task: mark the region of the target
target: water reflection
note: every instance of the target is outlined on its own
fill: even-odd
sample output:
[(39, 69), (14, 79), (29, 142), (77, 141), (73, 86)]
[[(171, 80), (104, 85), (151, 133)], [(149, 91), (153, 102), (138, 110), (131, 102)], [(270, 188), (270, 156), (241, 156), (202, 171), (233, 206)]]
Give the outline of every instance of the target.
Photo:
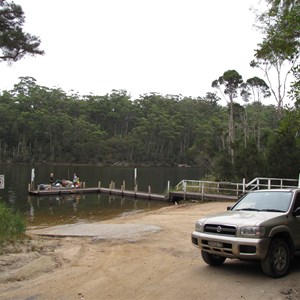
[(160, 208), (170, 204), (164, 202), (154, 201), (149, 201), (138, 199), (123, 198), (119, 197), (100, 194), (89, 194), (85, 195), (79, 194), (74, 195), (48, 196), (28, 196), (28, 206), (25, 214), (28, 226), (47, 226), (65, 224), (84, 222), (102, 221), (124, 215), (142, 212), (148, 210), (152, 210)]

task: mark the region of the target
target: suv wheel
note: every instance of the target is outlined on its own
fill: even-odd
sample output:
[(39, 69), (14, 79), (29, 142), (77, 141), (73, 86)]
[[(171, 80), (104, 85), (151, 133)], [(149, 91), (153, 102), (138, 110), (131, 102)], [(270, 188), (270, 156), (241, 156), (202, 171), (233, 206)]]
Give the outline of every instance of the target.
[(217, 255), (211, 254), (207, 252), (202, 250), (201, 253), (203, 260), (208, 264), (212, 266), (218, 266), (223, 264), (226, 259), (226, 257), (224, 257)]
[(268, 252), (265, 258), (261, 261), (261, 265), (263, 272), (269, 276), (276, 278), (282, 277), (286, 275), (288, 273), (290, 265), (290, 249), (288, 245), (283, 239), (277, 238), (271, 241)]

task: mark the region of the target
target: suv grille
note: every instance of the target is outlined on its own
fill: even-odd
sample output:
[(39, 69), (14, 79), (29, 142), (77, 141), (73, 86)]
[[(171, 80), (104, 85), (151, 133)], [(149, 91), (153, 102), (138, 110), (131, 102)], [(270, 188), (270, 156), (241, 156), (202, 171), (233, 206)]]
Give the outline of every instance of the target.
[(236, 227), (234, 226), (221, 225), (211, 224), (206, 224), (204, 227), (204, 232), (212, 233), (216, 234), (227, 235), (235, 236), (236, 232)]

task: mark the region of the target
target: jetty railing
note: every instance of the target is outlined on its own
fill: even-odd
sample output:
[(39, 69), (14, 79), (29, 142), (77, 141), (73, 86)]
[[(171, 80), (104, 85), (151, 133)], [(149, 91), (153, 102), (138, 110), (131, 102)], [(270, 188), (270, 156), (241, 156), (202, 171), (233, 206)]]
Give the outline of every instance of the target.
[(243, 184), (241, 183), (221, 182), (197, 180), (182, 180), (182, 181), (178, 183), (175, 187), (175, 191), (191, 192), (199, 193), (203, 195), (206, 194), (215, 194), (234, 195), (238, 196), (242, 194), (243, 192)]
[(195, 192), (203, 194), (215, 194), (234, 195), (238, 197), (248, 192), (253, 190), (264, 189), (272, 189), (293, 188), (298, 187), (299, 181), (298, 179), (274, 178), (268, 178), (258, 177), (247, 183), (244, 178), (242, 183), (224, 182), (220, 182), (200, 180), (183, 180), (178, 183), (175, 187), (175, 191), (191, 192)]
[(289, 188), (293, 188), (298, 187), (299, 181), (298, 179), (275, 178), (266, 178), (260, 177), (254, 179), (245, 185), (245, 190), (267, 189), (276, 189)]

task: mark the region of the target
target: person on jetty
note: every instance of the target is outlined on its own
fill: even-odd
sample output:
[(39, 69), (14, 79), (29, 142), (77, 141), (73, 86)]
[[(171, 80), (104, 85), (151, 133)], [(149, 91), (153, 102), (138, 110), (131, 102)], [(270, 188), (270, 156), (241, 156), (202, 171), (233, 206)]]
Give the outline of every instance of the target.
[(74, 187), (80, 187), (80, 182), (79, 178), (76, 174), (75, 172), (73, 178), (73, 183)]
[(54, 180), (54, 175), (52, 172), (50, 175), (50, 180), (49, 178), (50, 184), (50, 186), (57, 186), (55, 187), (61, 186), (65, 186), (67, 183), (66, 184), (65, 179), (59, 180), (61, 179)]
[(50, 185), (53, 185), (54, 183), (54, 174), (52, 173), (50, 173), (49, 181)]

